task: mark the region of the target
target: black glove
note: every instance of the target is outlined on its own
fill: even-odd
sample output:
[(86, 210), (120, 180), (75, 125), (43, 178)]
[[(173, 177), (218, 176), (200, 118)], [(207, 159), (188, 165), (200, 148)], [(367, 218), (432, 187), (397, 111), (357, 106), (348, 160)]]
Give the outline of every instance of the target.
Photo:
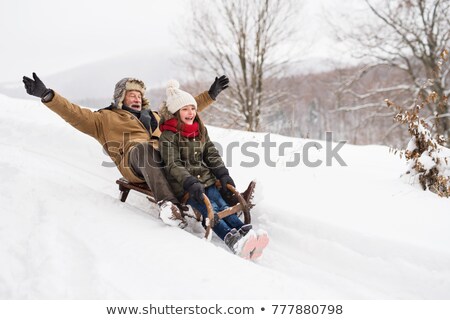
[(213, 169), (212, 172), (221, 183), (222, 190), (225, 191), (229, 191), (227, 187), (227, 184), (231, 184), (234, 188), (235, 186), (235, 184), (232, 178), (230, 177), (228, 169), (225, 167), (218, 167), (220, 168)]
[(221, 185), (223, 190), (227, 190), (229, 191), (227, 187), (227, 184), (229, 184), (235, 187), (235, 184), (232, 178), (228, 175), (224, 175), (219, 179), (221, 183)]
[(200, 183), (195, 177), (191, 176), (187, 178), (183, 184), (183, 188), (187, 191), (189, 192), (191, 198), (192, 198), (199, 203), (203, 203), (203, 199), (204, 197), (203, 195), (205, 191), (203, 184)]
[(25, 76), (23, 78), (23, 82), (25, 86), (25, 88), (28, 94), (31, 95), (38, 97), (42, 99), (43, 98), (50, 93), (53, 92), (50, 88), (49, 90), (34, 72), (33, 73), (33, 80)]
[(228, 88), (229, 80), (225, 75), (223, 75), (219, 78), (216, 77), (208, 92), (208, 93), (213, 100), (217, 100), (216, 99), (220, 92), (227, 88)]

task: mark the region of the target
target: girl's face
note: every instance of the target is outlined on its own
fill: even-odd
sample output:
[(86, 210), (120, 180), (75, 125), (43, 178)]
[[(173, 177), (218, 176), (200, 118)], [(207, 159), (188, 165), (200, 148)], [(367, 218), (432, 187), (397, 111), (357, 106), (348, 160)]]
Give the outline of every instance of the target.
[(179, 112), (180, 112), (180, 117), (181, 121), (185, 124), (192, 125), (195, 119), (196, 113), (196, 109), (194, 105), (189, 105), (182, 107)]

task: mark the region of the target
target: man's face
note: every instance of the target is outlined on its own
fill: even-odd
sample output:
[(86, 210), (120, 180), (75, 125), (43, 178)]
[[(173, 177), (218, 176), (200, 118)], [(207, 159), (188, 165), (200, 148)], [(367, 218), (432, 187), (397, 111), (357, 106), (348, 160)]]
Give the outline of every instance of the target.
[(142, 96), (140, 92), (139, 91), (131, 90), (129, 91), (127, 91), (124, 99), (123, 104), (130, 108), (135, 110), (137, 111), (141, 111), (142, 107)]

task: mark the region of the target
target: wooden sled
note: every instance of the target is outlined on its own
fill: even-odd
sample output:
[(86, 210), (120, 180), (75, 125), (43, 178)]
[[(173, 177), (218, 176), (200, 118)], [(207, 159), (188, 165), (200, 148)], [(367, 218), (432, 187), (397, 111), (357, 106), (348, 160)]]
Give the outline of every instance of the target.
[[(227, 187), (231, 192), (233, 196), (229, 199), (225, 199), (230, 205), (230, 207), (218, 213), (214, 213), (211, 203), (204, 193), (204, 200), (208, 213), (208, 217), (204, 224), (205, 228), (205, 238), (209, 239), (212, 227), (221, 219), (235, 213), (242, 212), (245, 224), (251, 224), (251, 219), (250, 210), (255, 205), (251, 203), (256, 182), (251, 180), (246, 190), (241, 195), (233, 186), (228, 184)], [(125, 178), (120, 178), (115, 182), (119, 185), (120, 195), (120, 201), (125, 202), (130, 191), (133, 190), (147, 195), (148, 200), (156, 204), (157, 202), (152, 192), (145, 183), (137, 184), (128, 182)], [(182, 200), (182, 204), (185, 205), (189, 197), (189, 193), (186, 193)], [(202, 221), (202, 216), (198, 213), (196, 213), (196, 217), (197, 221)], [(183, 210), (182, 215), (185, 217), (191, 217), (193, 216), (187, 215)], [(220, 188), (220, 181), (216, 181), (216, 186)]]

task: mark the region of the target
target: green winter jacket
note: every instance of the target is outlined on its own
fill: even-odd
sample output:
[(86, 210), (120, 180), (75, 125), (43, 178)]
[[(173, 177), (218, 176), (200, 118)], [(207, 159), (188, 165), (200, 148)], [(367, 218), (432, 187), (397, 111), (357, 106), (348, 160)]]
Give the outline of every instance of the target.
[(187, 138), (182, 136), (179, 132), (175, 133), (165, 129), (161, 134), (159, 142), (159, 149), (163, 160), (165, 164), (165, 169), (167, 174), (167, 178), (176, 197), (181, 199), (185, 192), (182, 185), (189, 176), (193, 176), (203, 184), (205, 188), (214, 184), (216, 179), (212, 170), (225, 166), (217, 149), (211, 141), (207, 132), (203, 143), (198, 137), (194, 138)]

